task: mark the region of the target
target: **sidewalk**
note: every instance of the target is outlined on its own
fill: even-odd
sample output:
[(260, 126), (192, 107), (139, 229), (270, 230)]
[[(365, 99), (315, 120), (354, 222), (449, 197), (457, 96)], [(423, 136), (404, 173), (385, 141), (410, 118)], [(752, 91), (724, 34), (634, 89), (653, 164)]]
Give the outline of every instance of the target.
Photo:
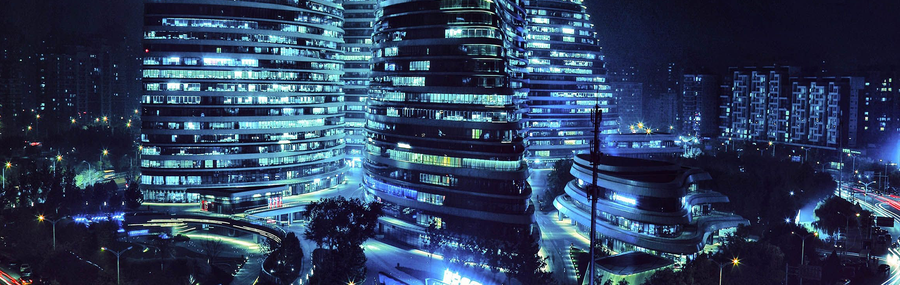
[(263, 260), (264, 256), (258, 255), (252, 255), (248, 256), (248, 260), (246, 264), (241, 268), (235, 276), (231, 284), (233, 285), (237, 285), (254, 284), (260, 274), (261, 268), (261, 263)]

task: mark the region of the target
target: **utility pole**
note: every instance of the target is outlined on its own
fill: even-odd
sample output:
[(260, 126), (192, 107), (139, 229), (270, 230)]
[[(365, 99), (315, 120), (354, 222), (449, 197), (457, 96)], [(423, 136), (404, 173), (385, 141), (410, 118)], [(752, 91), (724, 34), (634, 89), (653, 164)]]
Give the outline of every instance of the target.
[(591, 119), (594, 129), (590, 155), (592, 170), (592, 181), (587, 194), (591, 201), (591, 214), (590, 237), (590, 258), (587, 272), (589, 280), (589, 285), (594, 285), (595, 257), (595, 251), (594, 246), (595, 242), (596, 220), (596, 206), (598, 198), (599, 187), (597, 186), (598, 174), (598, 166), (599, 160), (602, 155), (600, 152), (600, 127), (602, 120), (602, 111), (597, 103), (591, 113)]

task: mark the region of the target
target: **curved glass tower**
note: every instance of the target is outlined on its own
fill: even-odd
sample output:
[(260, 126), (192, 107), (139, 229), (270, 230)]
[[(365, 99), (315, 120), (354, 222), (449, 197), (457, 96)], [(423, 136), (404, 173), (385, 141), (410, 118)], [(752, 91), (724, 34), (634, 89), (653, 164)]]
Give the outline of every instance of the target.
[(604, 59), (589, 15), (580, 0), (529, 0), (526, 6), (528, 13), (529, 88), (527, 122), (528, 159), (536, 164), (569, 157), (589, 150), (593, 127), (590, 118), (590, 109), (598, 103), (603, 111), (603, 123), (600, 131), (605, 134), (617, 133), (617, 116), (615, 99), (605, 76)]
[(532, 191), (526, 181), (527, 167), (523, 158), (525, 148), (522, 133), (522, 104), (528, 91), (522, 86), (526, 70), (524, 38), (525, 12), (518, 0), (398, 0), (384, 2), (376, 13), (374, 58), (366, 127), (368, 131), (364, 183), (368, 192), (386, 205), (386, 217), (382, 220), (384, 233), (410, 244), (417, 244), (425, 227), (432, 225), (462, 234), (500, 237), (513, 234), (529, 234), (533, 208), (527, 201)]
[(353, 167), (361, 167), (365, 141), (365, 111), (370, 68), (373, 24), (376, 1), (372, 0), (344, 0), (343, 5), (345, 9), (344, 42), (342, 49), (345, 53), (342, 57), (344, 61), (344, 83), (345, 101), (347, 157)]
[(221, 212), (230, 212), (263, 205), (282, 196), (319, 190), (341, 182), (345, 168), (343, 128), (344, 118), (339, 45), (342, 41), (343, 10), (341, 5), (325, 0), (263, 0), (231, 1), (145, 0), (142, 119), (142, 186), (148, 201), (203, 202), (205, 209)]
[[(749, 225), (749, 221), (737, 215), (715, 211), (710, 204), (730, 202), (727, 196), (696, 186), (700, 181), (712, 179), (708, 173), (696, 168), (685, 167), (667, 162), (604, 155), (597, 163), (599, 172), (597, 184), (601, 189), (597, 205), (597, 237), (603, 246), (614, 252), (639, 251), (653, 253), (683, 263), (687, 257), (702, 251), (705, 245), (710, 244), (727, 235), (726, 231), (732, 231), (740, 225)], [(554, 203), (561, 214), (571, 218), (581, 231), (589, 233), (591, 204), (586, 195), (586, 189), (592, 182), (590, 154), (580, 154), (575, 157), (571, 172), (575, 179), (566, 185), (564, 194), (556, 198)]]

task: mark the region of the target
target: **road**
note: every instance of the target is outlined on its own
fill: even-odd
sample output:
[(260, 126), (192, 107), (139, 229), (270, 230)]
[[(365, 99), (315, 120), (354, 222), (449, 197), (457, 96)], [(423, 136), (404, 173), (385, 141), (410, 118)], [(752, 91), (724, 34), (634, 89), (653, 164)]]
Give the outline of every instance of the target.
[[(900, 218), (900, 203), (897, 196), (885, 196), (872, 193), (865, 194), (865, 191), (856, 187), (843, 185), (841, 193), (846, 200), (853, 202), (858, 202), (864, 209), (869, 210), (879, 216), (893, 217), (895, 221), (895, 227), (884, 227), (891, 234), (893, 242), (900, 235), (897, 222)], [(892, 248), (884, 255), (878, 256), (878, 259), (886, 263), (892, 267), (888, 277), (879, 284), (886, 285), (900, 285), (900, 251)]]
[(7, 285), (22, 285), (19, 281), (20, 276), (19, 276), (18, 272), (19, 271), (7, 269), (4, 265), (4, 267), (0, 267), (0, 284)]
[[(575, 227), (571, 224), (571, 220), (567, 218), (562, 220), (558, 220), (558, 211), (554, 210), (548, 211), (535, 211), (535, 219), (541, 229), (541, 255), (545, 257), (549, 257), (548, 262), (549, 269), (553, 272), (554, 278), (564, 284), (574, 284), (577, 280), (573, 264), (568, 252), (569, 247), (572, 245), (582, 249), (588, 249), (589, 239), (586, 237), (576, 232)], [(546, 176), (550, 173), (550, 169), (541, 169), (539, 170), (532, 170), (529, 179), (531, 185), (534, 192), (533, 197), (544, 196), (546, 187)], [(537, 204), (536, 198), (534, 198), (535, 204)]]

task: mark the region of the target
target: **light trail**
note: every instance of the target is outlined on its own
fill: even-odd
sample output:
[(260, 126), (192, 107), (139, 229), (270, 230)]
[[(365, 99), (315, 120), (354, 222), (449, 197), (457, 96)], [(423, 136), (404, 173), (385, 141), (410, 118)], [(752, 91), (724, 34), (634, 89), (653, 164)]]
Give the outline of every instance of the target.
[(21, 283), (17, 280), (2, 270), (0, 270), (0, 281), (2, 281), (7, 285), (21, 285)]
[(890, 277), (886, 281), (881, 284), (883, 285), (896, 284), (900, 284), (900, 270), (896, 270), (897, 265), (898, 261), (897, 257), (900, 256), (900, 251), (894, 248), (890, 248), (888, 258), (887, 257), (888, 263), (893, 268), (892, 273)]

